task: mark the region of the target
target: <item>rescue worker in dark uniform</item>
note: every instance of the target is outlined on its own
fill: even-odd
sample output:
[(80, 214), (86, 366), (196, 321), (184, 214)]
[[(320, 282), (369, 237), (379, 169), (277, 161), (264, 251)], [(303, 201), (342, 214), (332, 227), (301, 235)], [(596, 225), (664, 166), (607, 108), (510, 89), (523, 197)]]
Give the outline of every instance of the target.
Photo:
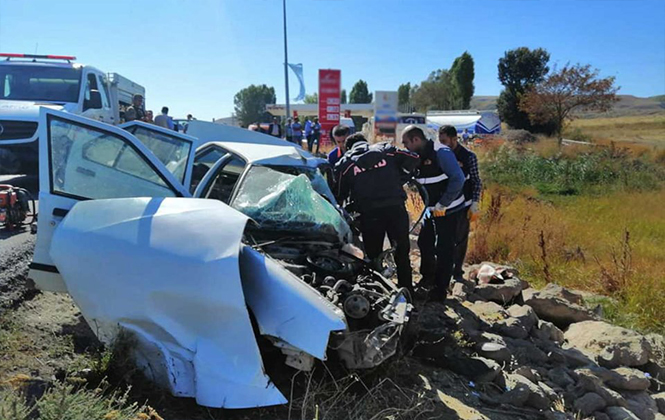
[(444, 145), (435, 150), (433, 141), (427, 139), (422, 129), (412, 125), (403, 130), (402, 140), (407, 150), (420, 154), (420, 164), (417, 171), (416, 180), (424, 186), (429, 196), (428, 213), (424, 219), (418, 240), (421, 256), (421, 285), (427, 288), (431, 287), (429, 299), (444, 302), (452, 273), (455, 242), (455, 235), (459, 217), (466, 217), (466, 213), (461, 211), (464, 207), (465, 199), (463, 192), (464, 176), (451, 149)]
[(394, 257), (397, 268), (398, 285), (413, 292), (412, 275), (409, 256), (410, 247), (409, 234), (409, 217), (405, 207), (406, 194), (402, 186), (419, 163), (418, 155), (397, 148), (385, 143), (370, 145), (360, 132), (347, 137), (345, 144), (347, 151), (335, 165), (337, 188), (336, 194), (339, 202), (349, 199), (354, 203), (354, 210), (360, 213), (360, 228), (366, 254), (373, 262), (382, 253), (386, 233), (396, 248)]
[(456, 231), (453, 274), (454, 279), (463, 279), (463, 265), (467, 251), (470, 226), (470, 222), (479, 216), (479, 202), (481, 197), (482, 187), (482, 182), (479, 173), (477, 156), (471, 151), (458, 142), (457, 133), (455, 127), (449, 126), (443, 126), (439, 128), (439, 141), (450, 148), (455, 155), (459, 165), (465, 176), (465, 181), (463, 189), (465, 200), (464, 209), (467, 217), (459, 217)]

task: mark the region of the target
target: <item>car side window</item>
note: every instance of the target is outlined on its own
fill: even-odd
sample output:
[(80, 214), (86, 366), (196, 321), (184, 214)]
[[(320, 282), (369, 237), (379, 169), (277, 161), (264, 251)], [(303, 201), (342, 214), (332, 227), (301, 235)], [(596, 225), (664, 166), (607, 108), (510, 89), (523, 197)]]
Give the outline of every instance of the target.
[(85, 95), (85, 100), (89, 100), (90, 98), (90, 94), (91, 90), (98, 90), (98, 85), (96, 75), (93, 73), (88, 73), (86, 80), (86, 87), (84, 95)]
[(110, 108), (110, 100), (108, 94), (108, 92), (106, 88), (105, 79), (102, 75), (97, 75), (98, 81), (98, 87), (101, 94), (103, 108), (108, 109)]
[(51, 177), (51, 193), (86, 199), (141, 197), (173, 197), (178, 195), (176, 189), (171, 185), (166, 180), (141, 152), (132, 145), (130, 141), (121, 136), (85, 125), (80, 125), (49, 116), (48, 129), (49, 162)]
[(218, 160), (228, 154), (226, 150), (217, 146), (212, 146), (198, 153), (197, 153), (194, 159), (191, 181), (190, 192), (194, 192), (201, 181), (206, 174)]
[(221, 167), (219, 172), (215, 177), (210, 187), (205, 195), (206, 198), (216, 199), (228, 204), (235, 187), (239, 179), (245, 168), (246, 164), (244, 160), (234, 155), (225, 165)]

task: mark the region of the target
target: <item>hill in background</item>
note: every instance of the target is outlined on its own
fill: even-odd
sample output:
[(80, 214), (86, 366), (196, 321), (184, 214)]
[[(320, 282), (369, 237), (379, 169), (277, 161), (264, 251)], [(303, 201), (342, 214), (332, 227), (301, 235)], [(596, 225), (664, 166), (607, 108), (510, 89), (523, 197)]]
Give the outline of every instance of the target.
[[(584, 118), (609, 117), (614, 117), (640, 115), (648, 115), (661, 113), (665, 113), (665, 95), (654, 96), (645, 98), (628, 95), (618, 95), (620, 99), (615, 105), (612, 111), (605, 113), (584, 113), (580, 116)], [(484, 110), (495, 110), (498, 96), (474, 96), (471, 101), (471, 109)]]

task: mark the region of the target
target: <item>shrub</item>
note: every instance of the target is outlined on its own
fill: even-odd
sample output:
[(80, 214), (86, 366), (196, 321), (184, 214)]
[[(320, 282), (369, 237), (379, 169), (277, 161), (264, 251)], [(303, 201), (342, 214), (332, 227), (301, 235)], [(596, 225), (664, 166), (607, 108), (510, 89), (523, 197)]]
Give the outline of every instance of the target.
[(484, 179), (489, 183), (495, 183), (500, 185), (520, 188), (525, 187), (533, 187), (543, 194), (573, 195), (585, 192), (606, 192), (612, 190), (648, 191), (660, 188), (665, 181), (665, 168), (644, 156), (634, 157), (625, 149), (617, 148), (612, 145), (606, 148), (593, 148), (572, 154), (560, 152), (552, 156), (544, 156), (533, 150), (515, 147), (509, 144), (505, 144), (499, 148), (485, 154), (481, 160), (481, 169)]
[(509, 142), (518, 144), (531, 143), (535, 142), (538, 139), (533, 134), (526, 130), (508, 130), (503, 132), (502, 136), (505, 140)]
[(142, 406), (128, 401), (128, 393), (109, 392), (107, 387), (91, 390), (62, 382), (55, 382), (34, 405), (29, 405), (21, 390), (13, 388), (5, 389), (0, 389), (0, 419), (5, 420), (25, 420), (30, 419), (51, 420), (161, 420), (161, 418), (154, 410), (147, 406)]

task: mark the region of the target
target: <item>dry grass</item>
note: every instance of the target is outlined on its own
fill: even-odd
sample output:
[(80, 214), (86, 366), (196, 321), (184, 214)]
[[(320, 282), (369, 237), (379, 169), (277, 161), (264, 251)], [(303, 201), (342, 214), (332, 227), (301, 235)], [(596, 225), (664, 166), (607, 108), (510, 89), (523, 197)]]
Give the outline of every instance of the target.
[(528, 279), (541, 284), (549, 280), (560, 284), (608, 295), (617, 298), (618, 308), (605, 308), (615, 320), (627, 326), (647, 330), (665, 332), (665, 313), (661, 310), (665, 305), (665, 205), (665, 191), (647, 192), (621, 192), (603, 196), (550, 197), (545, 200), (527, 191), (517, 193), (492, 185), (485, 193), (484, 216), (476, 225), (472, 235), (469, 262), (492, 260), (516, 263)]
[(567, 146), (560, 148), (554, 139), (541, 139), (536, 143), (508, 148), (502, 141), (485, 144), (478, 150), (486, 186), (483, 202), (483, 217), (476, 223), (469, 252), (470, 262), (494, 260), (517, 264), (529, 280), (537, 284), (552, 281), (569, 286), (608, 295), (612, 299), (599, 299), (595, 302), (603, 305), (607, 318), (624, 326), (663, 333), (665, 327), (665, 261), (665, 137), (665, 113), (646, 116), (575, 120), (571, 128), (594, 142), (597, 146)]
[(585, 135), (597, 142), (603, 144), (607, 144), (610, 142), (617, 142), (640, 145), (651, 147), (665, 148), (665, 113), (652, 115), (632, 116), (609, 118), (578, 119), (572, 122), (569, 128), (569, 133), (577, 129)]

